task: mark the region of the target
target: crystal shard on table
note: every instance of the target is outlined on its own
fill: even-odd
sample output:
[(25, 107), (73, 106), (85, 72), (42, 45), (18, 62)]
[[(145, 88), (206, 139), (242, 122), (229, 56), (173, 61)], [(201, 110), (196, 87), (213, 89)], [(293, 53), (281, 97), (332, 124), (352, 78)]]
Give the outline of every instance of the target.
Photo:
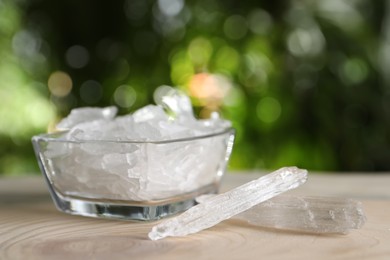
[(222, 221), (249, 209), (254, 206), (284, 192), (297, 187), (304, 183), (307, 178), (307, 171), (293, 167), (284, 167), (272, 173), (250, 182), (225, 193), (216, 196), (199, 205), (193, 207), (179, 216), (162, 222), (153, 228), (148, 237), (153, 240), (157, 240), (169, 236), (183, 236), (201, 231), (201, 230), (212, 227)]
[(271, 228), (290, 230), (314, 233), (337, 233), (346, 234), (352, 229), (358, 229), (362, 227), (366, 220), (362, 206), (360, 202), (351, 199), (324, 197), (303, 197), (285, 196), (281, 195), (257, 205), (246, 211), (234, 217), (243, 220), (253, 225)]
[[(239, 219), (247, 222), (252, 225), (261, 227), (312, 233), (325, 234), (329, 233), (338, 234), (346, 234), (353, 229), (359, 229), (364, 225), (366, 218), (361, 202), (350, 199), (330, 197), (311, 197), (307, 196), (299, 197), (280, 195), (257, 205), (240, 214), (234, 216), (234, 219)], [(202, 195), (196, 198), (197, 203), (203, 203), (216, 195), (210, 194)]]

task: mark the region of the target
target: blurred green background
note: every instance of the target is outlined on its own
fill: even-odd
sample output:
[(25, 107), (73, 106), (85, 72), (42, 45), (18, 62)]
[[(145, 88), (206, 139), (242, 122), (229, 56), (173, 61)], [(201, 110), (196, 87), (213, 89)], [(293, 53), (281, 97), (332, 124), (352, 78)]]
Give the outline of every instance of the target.
[(237, 137), (230, 165), (230, 169), (271, 169), (287, 165), (295, 165), (313, 170), (326, 171), (390, 171), (390, 165), (390, 43), (390, 3), (383, 1), (355, 0), (253, 1), (213, 0), (186, 1), (182, 0), (55, 1), (45, 0), (0, 0), (0, 174), (14, 175), (39, 173), (30, 141), (30, 136), (51, 130), (59, 120), (75, 107), (117, 105), (122, 115), (153, 102), (153, 91), (160, 85), (176, 86), (191, 95), (198, 117), (207, 117), (213, 111), (218, 111), (227, 119), (231, 120), (237, 131)]

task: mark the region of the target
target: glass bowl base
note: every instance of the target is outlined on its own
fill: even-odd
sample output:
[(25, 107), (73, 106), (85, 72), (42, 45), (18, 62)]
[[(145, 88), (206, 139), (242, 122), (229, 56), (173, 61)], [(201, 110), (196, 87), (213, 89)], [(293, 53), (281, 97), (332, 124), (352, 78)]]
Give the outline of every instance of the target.
[(137, 202), (118, 200), (101, 200), (84, 198), (69, 196), (64, 196), (51, 189), (52, 198), (58, 210), (70, 214), (91, 217), (115, 219), (138, 221), (154, 221), (180, 213), (190, 208), (196, 204), (195, 197), (205, 194), (213, 194), (218, 192), (218, 188), (217, 185), (213, 184), (193, 192), (180, 196), (165, 200), (146, 202)]

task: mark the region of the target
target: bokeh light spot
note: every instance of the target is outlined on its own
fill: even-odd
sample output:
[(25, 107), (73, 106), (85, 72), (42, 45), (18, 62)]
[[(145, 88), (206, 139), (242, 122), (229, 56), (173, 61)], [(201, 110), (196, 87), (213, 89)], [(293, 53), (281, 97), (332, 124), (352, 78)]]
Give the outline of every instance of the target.
[(78, 69), (85, 67), (88, 64), (90, 55), (89, 54), (88, 50), (84, 47), (79, 45), (74, 45), (67, 50), (65, 54), (65, 58), (68, 65), (73, 68)]
[(226, 96), (228, 92), (231, 88), (231, 82), (225, 77), (221, 75), (210, 74), (206, 73), (199, 73), (201, 74), (194, 75), (190, 82), (189, 89), (190, 95), (196, 98), (200, 99), (201, 103), (205, 104), (216, 103), (220, 103), (225, 96)]
[(212, 45), (211, 44), (207, 39), (200, 37), (195, 39), (190, 43), (190, 44), (188, 48), (188, 53), (193, 63), (196, 65), (202, 66), (207, 64), (212, 53), (213, 49)]
[(259, 119), (265, 123), (272, 123), (276, 121), (280, 116), (282, 111), (281, 105), (277, 99), (270, 97), (263, 97), (258, 103), (256, 109), (257, 115)]
[(366, 63), (360, 59), (355, 58), (351, 58), (346, 60), (341, 67), (340, 72), (341, 79), (346, 83), (349, 84), (357, 84), (363, 81), (367, 78), (368, 74), (368, 69)]
[(243, 38), (246, 35), (248, 28), (247, 22), (245, 18), (239, 15), (233, 15), (226, 19), (226, 20), (224, 24), (224, 32), (227, 37), (231, 39), (236, 40)]
[(71, 77), (65, 72), (61, 71), (57, 71), (52, 73), (49, 77), (48, 82), (48, 87), (52, 95), (59, 97), (63, 97), (69, 94), (72, 88), (73, 84)]
[(259, 52), (251, 52), (244, 55), (243, 60), (246, 66), (241, 67), (239, 73), (239, 77), (241, 81), (245, 86), (257, 89), (257, 91), (262, 92), (266, 91), (270, 72), (273, 70), (273, 65), (269, 58), (263, 54)]
[(325, 44), (325, 39), (323, 35), (319, 29), (315, 27), (311, 27), (310, 29), (303, 29), (299, 28), (290, 33), (287, 40), (287, 45), (289, 50), (293, 55), (298, 56), (314, 56), (319, 54), (323, 51)]
[(115, 90), (114, 95), (114, 100), (117, 105), (123, 108), (128, 108), (132, 106), (135, 102), (137, 97), (136, 91), (130, 86), (128, 85), (121, 85)]
[(261, 9), (256, 9), (251, 12), (248, 17), (248, 22), (249, 28), (252, 32), (256, 34), (263, 35), (267, 33), (271, 28), (273, 24), (272, 17), (265, 11)]
[(356, 5), (355, 7), (352, 1), (326, 0), (328, 1), (318, 1), (317, 4), (318, 15), (323, 18), (332, 23), (338, 27), (348, 32), (352, 32), (361, 30), (365, 23), (364, 17), (357, 7)]
[(86, 103), (90, 105), (94, 104), (101, 100), (103, 94), (103, 90), (101, 85), (99, 82), (92, 80), (88, 80), (83, 83), (80, 88), (80, 96), (82, 100)]
[(217, 52), (215, 60), (215, 64), (218, 70), (226, 71), (232, 73), (234, 73), (237, 68), (238, 68), (240, 60), (240, 56), (237, 51), (230, 47), (226, 46), (224, 46)]
[(23, 57), (33, 58), (35, 54), (39, 51), (42, 42), (40, 38), (34, 32), (26, 30), (20, 30), (20, 31), (16, 33), (13, 37), (12, 42), (13, 51), (20, 56)]
[(245, 97), (241, 89), (237, 88), (238, 87), (234, 87), (232, 88), (231, 88), (228, 94), (224, 99), (224, 105), (230, 107), (236, 107), (241, 106), (242, 108), (245, 102)]
[(184, 7), (184, 3), (183, 0), (158, 0), (158, 5), (160, 12), (167, 16), (175, 16), (179, 14), (183, 8)]

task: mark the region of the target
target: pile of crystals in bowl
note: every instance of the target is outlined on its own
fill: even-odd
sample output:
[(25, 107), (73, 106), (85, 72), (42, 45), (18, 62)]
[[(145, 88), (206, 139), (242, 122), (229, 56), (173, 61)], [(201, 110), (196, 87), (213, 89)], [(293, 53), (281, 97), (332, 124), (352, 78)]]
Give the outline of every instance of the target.
[[(60, 132), (59, 141), (49, 143), (44, 155), (56, 165), (57, 182), (61, 190), (71, 191), (69, 195), (93, 198), (103, 197), (110, 199), (141, 201), (155, 200), (167, 198), (196, 190), (212, 183), (216, 183), (223, 173), (227, 162), (226, 156), (227, 144), (226, 138), (233, 138), (231, 123), (220, 118), (217, 113), (213, 113), (209, 119), (198, 120), (194, 116), (190, 99), (178, 90), (165, 86), (156, 100), (156, 105), (148, 105), (128, 115), (117, 116), (117, 107), (95, 108), (81, 108), (75, 109), (57, 125), (57, 129), (65, 132)], [(227, 135), (218, 135), (226, 131)], [(200, 138), (207, 136), (211, 138)]]

